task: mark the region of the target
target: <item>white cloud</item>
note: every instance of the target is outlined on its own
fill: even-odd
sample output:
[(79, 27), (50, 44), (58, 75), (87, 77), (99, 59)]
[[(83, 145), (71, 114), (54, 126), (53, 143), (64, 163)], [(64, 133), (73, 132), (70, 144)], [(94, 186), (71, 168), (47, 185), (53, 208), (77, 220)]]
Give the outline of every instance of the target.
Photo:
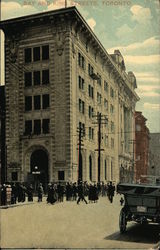
[(153, 91), (148, 91), (150, 90), (146, 91), (144, 89), (140, 89), (138, 88), (137, 90), (137, 94), (141, 97), (139, 98), (148, 97), (160, 97), (160, 93)]
[(90, 26), (93, 31), (94, 29), (94, 28), (96, 25), (96, 21), (92, 18), (91, 18), (87, 20), (88, 25)]
[(30, 5), (20, 5), (19, 3), (11, 1), (12, 2), (2, 2), (1, 5), (1, 14), (2, 12), (1, 18), (2, 20), (7, 19), (8, 19), (21, 16), (25, 15), (30, 14), (36, 13), (38, 11), (34, 6)]
[(151, 12), (149, 8), (143, 8), (142, 6), (138, 5), (133, 5), (130, 10), (132, 13), (133, 14), (132, 19), (137, 21), (138, 23), (142, 24), (146, 24), (146, 22), (150, 21), (152, 17), (151, 14)]
[(125, 54), (129, 52), (133, 52), (140, 49), (140, 50), (144, 49), (149, 51), (154, 48), (157, 50), (159, 50), (159, 48), (160, 40), (156, 37), (151, 37), (147, 39), (142, 42), (134, 43), (130, 44), (127, 46), (119, 46), (111, 48), (107, 51), (110, 53), (112, 53), (115, 51), (113, 50), (119, 49), (123, 55), (124, 54)]
[(156, 55), (140, 56), (133, 56), (127, 55), (129, 56), (124, 56), (125, 62), (129, 64), (145, 65), (148, 64), (146, 65), (151, 64), (160, 64), (160, 55)]
[(143, 107), (144, 105), (144, 109), (146, 109), (149, 110), (147, 109), (152, 110), (159, 110), (160, 108), (160, 104), (144, 103)]
[[(153, 72), (134, 72), (135, 75), (137, 80), (141, 82), (147, 82), (151, 83), (152, 82), (156, 83), (160, 83), (160, 78), (157, 74), (156, 76)], [(160, 86), (159, 87), (160, 89)]]
[(138, 89), (142, 91), (146, 91), (151, 92), (149, 91), (158, 90), (156, 89), (160, 90), (160, 86), (158, 85), (140, 85), (139, 84)]
[(133, 28), (132, 30), (127, 24), (125, 24), (123, 25), (117, 29), (116, 33), (117, 37), (122, 38), (122, 37), (132, 33), (133, 32)]

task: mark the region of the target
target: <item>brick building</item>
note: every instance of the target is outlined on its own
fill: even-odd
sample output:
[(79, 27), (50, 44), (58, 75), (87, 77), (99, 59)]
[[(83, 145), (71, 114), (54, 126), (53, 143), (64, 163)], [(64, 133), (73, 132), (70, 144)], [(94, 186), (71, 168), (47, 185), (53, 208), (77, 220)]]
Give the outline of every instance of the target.
[[(119, 180), (120, 168), (125, 168), (129, 174), (132, 157), (129, 141), (133, 139), (135, 105), (138, 99), (135, 92), (136, 80), (132, 72), (126, 73), (124, 61), (120, 52), (116, 50), (113, 55), (109, 55), (93, 32), (75, 7), (7, 20), (0, 23), (0, 28), (5, 32), (5, 56), (6, 64), (5, 73), (6, 95), (6, 136), (8, 180), (31, 181), (37, 180), (43, 182), (62, 180), (77, 180), (78, 176), (83, 180), (92, 181)], [(81, 139), (83, 139), (80, 152), (78, 150)]]
[(146, 175), (148, 174), (149, 158), (149, 138), (150, 140), (149, 134), (149, 130), (146, 125), (146, 123), (147, 119), (142, 115), (142, 112), (136, 111), (135, 114), (135, 153), (134, 157), (135, 167), (135, 181), (139, 181), (141, 179), (141, 175)]

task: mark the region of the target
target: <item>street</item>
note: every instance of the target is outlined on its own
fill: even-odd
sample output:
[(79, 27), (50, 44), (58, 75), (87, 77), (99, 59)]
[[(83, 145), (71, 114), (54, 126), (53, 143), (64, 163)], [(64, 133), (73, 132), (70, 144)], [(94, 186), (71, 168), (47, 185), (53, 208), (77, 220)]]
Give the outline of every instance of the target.
[(52, 205), (46, 203), (46, 197), (44, 198), (42, 203), (35, 202), (34, 204), (19, 206), (7, 209), (0, 209), (1, 217), (1, 248), (103, 248), (142, 249), (152, 249), (158, 242), (158, 225), (147, 225), (143, 226), (130, 222), (127, 226), (127, 231), (124, 235), (119, 233), (119, 212), (121, 208), (119, 203), (120, 197), (118, 194), (114, 199), (113, 204), (109, 203), (107, 197), (101, 197), (98, 203), (85, 204), (82, 201), (78, 206), (75, 201), (59, 203)]

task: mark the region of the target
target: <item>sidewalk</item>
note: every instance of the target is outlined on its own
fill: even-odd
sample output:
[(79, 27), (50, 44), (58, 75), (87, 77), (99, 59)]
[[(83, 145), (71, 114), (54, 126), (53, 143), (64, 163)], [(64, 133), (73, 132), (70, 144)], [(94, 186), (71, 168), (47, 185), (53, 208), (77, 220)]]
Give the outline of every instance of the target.
[[(27, 198), (25, 202), (18, 202), (15, 204), (3, 205), (2, 207), (0, 204), (0, 209), (6, 209), (15, 207), (19, 206), (30, 205), (37, 203), (38, 198), (36, 197), (38, 196), (34, 196), (33, 198), (33, 202), (28, 202)], [(45, 197), (47, 196), (43, 196), (43, 200)]]

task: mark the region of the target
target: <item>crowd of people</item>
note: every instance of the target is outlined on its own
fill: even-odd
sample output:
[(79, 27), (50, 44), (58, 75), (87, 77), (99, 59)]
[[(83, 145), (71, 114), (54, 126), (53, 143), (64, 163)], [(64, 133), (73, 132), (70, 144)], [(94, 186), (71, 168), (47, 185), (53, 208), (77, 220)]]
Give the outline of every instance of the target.
[(37, 201), (42, 202), (44, 196), (47, 196), (46, 203), (54, 204), (57, 202), (63, 202), (65, 196), (66, 201), (76, 201), (78, 205), (83, 200), (86, 204), (92, 202), (96, 203), (100, 196), (107, 196), (112, 204), (115, 191), (115, 185), (111, 182), (106, 184), (102, 183), (94, 183), (89, 184), (86, 182), (79, 181), (74, 183), (69, 182), (65, 183), (49, 183), (46, 191), (45, 192), (43, 186), (40, 182), (35, 191), (32, 184), (17, 183), (5, 184), (1, 185), (0, 189), (1, 197), (1, 205), (11, 204), (15, 204), (18, 202), (25, 202), (27, 197), (28, 202), (33, 202), (33, 195), (38, 197)]

